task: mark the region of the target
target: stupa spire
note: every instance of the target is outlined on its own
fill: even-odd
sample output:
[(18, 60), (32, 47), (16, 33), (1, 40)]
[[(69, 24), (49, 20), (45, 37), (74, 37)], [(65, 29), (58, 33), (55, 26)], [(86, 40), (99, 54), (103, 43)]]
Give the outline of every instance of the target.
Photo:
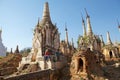
[(100, 35), (101, 44), (102, 48), (104, 46), (104, 42), (103, 37), (104, 36)]
[(52, 20), (50, 18), (49, 6), (47, 1), (44, 5), (43, 14), (42, 19), (48, 20)]
[(17, 44), (16, 48), (15, 53), (19, 53), (19, 48)]
[(39, 25), (40, 19), (38, 16), (38, 21), (37, 25)]
[(10, 53), (12, 54), (13, 53), (12, 48), (11, 49)]
[(86, 16), (89, 17), (91, 17), (87, 14), (89, 13), (87, 11), (85, 7)]
[(2, 27), (0, 30), (0, 56), (6, 56), (6, 49), (3, 43), (2, 42)]
[(72, 47), (74, 47), (73, 37), (72, 40)]
[(65, 25), (65, 29), (66, 35), (65, 39), (67, 46), (69, 45), (68, 38), (68, 33), (66, 23)]
[(38, 21), (36, 27), (39, 27), (40, 25), (40, 18), (38, 16)]
[(107, 32), (107, 44), (112, 44), (109, 32)]
[(117, 18), (118, 29), (120, 30), (120, 25), (118, 20)]
[(101, 42), (105, 42), (103, 40), (103, 36), (101, 34), (100, 37)]
[(86, 36), (86, 31), (85, 22), (81, 13), (82, 20), (83, 32), (83, 36)]
[(87, 34), (88, 36), (92, 36), (93, 34), (91, 24), (90, 20), (90, 16), (88, 14), (86, 8), (85, 10), (86, 14), (87, 26)]

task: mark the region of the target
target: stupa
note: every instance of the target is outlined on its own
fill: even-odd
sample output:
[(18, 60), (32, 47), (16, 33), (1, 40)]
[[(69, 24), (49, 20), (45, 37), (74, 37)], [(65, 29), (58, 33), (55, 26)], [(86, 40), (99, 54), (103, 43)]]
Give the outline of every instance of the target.
[(6, 56), (6, 49), (2, 42), (2, 36), (1, 38), (2, 34), (2, 30), (0, 30), (0, 56)]
[[(49, 69), (58, 68), (59, 68), (61, 64), (65, 61), (63, 58), (63, 56), (59, 53), (60, 41), (60, 33), (58, 31), (58, 27), (57, 29), (56, 25), (53, 24), (50, 17), (49, 6), (47, 1), (44, 6), (42, 20), (41, 18), (40, 22), (38, 18), (38, 22), (36, 26), (35, 27), (34, 31), (34, 35), (32, 43), (32, 47), (31, 51), (27, 57), (23, 57), (21, 63), (20, 61), (19, 68), (17, 69), (21, 70), (25, 67), (23, 66), (29, 65), (27, 66), (37, 65), (39, 70)], [(46, 56), (50, 56), (48, 57), (46, 59)], [(58, 53), (58, 54), (55, 53), (59, 52)]]

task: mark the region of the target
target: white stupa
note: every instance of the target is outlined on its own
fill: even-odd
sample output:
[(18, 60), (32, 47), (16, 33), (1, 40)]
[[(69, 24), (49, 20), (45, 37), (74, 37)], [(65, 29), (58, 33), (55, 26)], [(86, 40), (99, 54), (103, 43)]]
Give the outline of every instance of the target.
[(6, 56), (6, 49), (2, 42), (1, 33), (2, 35), (2, 30), (0, 30), (0, 56)]

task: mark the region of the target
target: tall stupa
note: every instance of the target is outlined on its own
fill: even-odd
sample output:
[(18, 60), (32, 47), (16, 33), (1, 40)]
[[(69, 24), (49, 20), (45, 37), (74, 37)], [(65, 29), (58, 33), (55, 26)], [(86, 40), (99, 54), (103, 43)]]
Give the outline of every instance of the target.
[[(37, 65), (40, 69), (41, 70), (47, 69), (51, 69), (55, 68), (55, 65), (58, 65), (58, 62), (59, 64), (64, 61), (61, 60), (64, 60), (62, 55), (59, 56), (60, 61), (59, 59), (59, 61), (57, 60), (56, 61), (55, 63), (55, 59), (57, 59), (57, 58), (56, 54), (55, 56), (55, 51), (56, 53), (59, 49), (60, 43), (60, 34), (56, 25), (53, 24), (50, 17), (49, 6), (47, 1), (44, 5), (43, 14), (42, 18), (40, 21), (38, 18), (38, 22), (36, 26), (35, 26), (33, 38), (32, 44), (32, 48), (31, 51), (27, 57), (23, 57), (22, 60), (19, 65), (19, 70), (27, 64), (32, 65)], [(45, 58), (46, 55), (50, 57), (49, 58), (47, 61)], [(46, 52), (50, 53), (49, 56)]]

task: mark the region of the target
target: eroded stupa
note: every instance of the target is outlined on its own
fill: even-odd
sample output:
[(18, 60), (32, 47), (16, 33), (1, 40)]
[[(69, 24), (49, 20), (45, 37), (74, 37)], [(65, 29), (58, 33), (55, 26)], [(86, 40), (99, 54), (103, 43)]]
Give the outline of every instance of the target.
[(64, 62), (65, 61), (63, 57), (65, 57), (61, 54), (60, 54), (59, 50), (60, 44), (60, 33), (58, 32), (58, 28), (53, 24), (51, 20), (50, 15), (48, 3), (47, 1), (44, 6), (43, 15), (41, 21), (40, 19), (40, 22), (38, 18), (38, 22), (36, 26), (35, 27), (34, 31), (34, 35), (32, 43), (32, 47), (31, 51), (27, 57), (23, 57), (22, 60), (19, 65), (18, 70), (22, 71), (24, 67), (29, 68), (26, 70), (31, 70), (36, 68), (35, 67), (36, 66), (37, 66), (36, 69), (37, 68), (39, 68), (35, 70), (39, 70), (50, 69), (58, 68), (62, 67), (62, 66)]
[(3, 44), (2, 41), (2, 37), (1, 36), (2, 34), (2, 30), (0, 30), (0, 56), (6, 56), (6, 50), (7, 50)]

